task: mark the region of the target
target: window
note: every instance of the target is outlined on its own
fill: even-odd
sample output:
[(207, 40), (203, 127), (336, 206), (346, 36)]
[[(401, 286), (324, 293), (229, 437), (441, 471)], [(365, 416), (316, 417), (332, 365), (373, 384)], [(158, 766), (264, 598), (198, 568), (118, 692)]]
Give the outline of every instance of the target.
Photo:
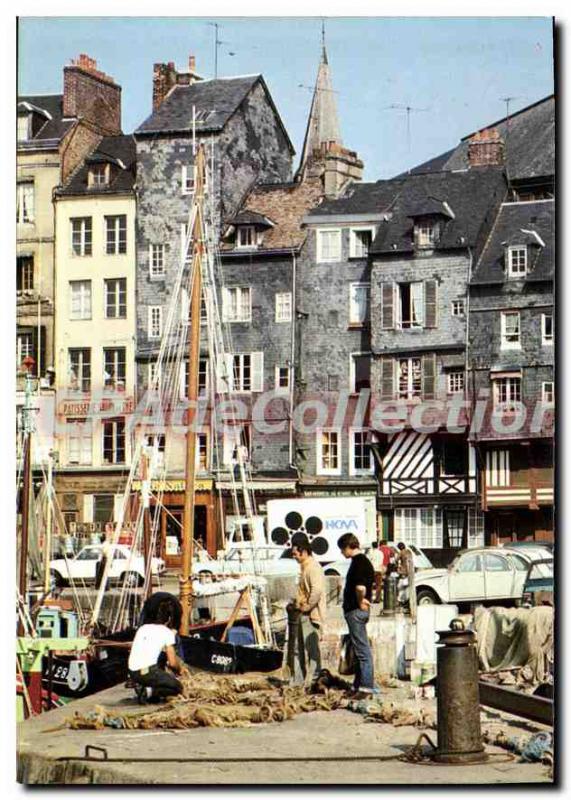
[(99, 559), (102, 553), (102, 549), (98, 547), (96, 548), (85, 548), (77, 555), (76, 560), (81, 561), (85, 561), (92, 560), (94, 561)]
[(162, 378), (160, 366), (156, 360), (148, 362), (148, 389), (160, 389), (161, 379)]
[(200, 432), (196, 434), (196, 469), (203, 471), (208, 471), (209, 467), (209, 459), (208, 436), (207, 432)]
[(341, 452), (340, 431), (336, 430), (322, 430), (317, 432), (317, 470), (318, 474), (332, 474), (336, 475), (341, 474)]
[(462, 298), (452, 301), (452, 316), (457, 317), (461, 317), (465, 315), (465, 300)]
[(441, 439), (441, 473), (445, 476), (451, 476), (466, 475), (468, 472), (468, 445), (464, 442), (460, 442), (454, 439)]
[(34, 202), (35, 198), (34, 185), (34, 181), (19, 181), (17, 184), (17, 223), (30, 223), (34, 222)]
[(257, 246), (255, 226), (238, 226), (237, 230), (236, 247), (241, 248), (252, 248)]
[(67, 435), (67, 444), (68, 464), (89, 465), (92, 463), (92, 429), (91, 420), (83, 419), (76, 419), (72, 420), (68, 420), (66, 425)]
[(398, 381), (398, 397), (401, 399), (410, 399), (421, 395), (422, 389), (422, 360), (419, 358), (410, 358), (408, 359), (399, 359), (397, 363), (398, 373), (397, 379)]
[(350, 472), (354, 475), (373, 473), (374, 469), (372, 452), (368, 440), (368, 430), (355, 430), (350, 432)]
[(553, 316), (549, 314), (542, 314), (541, 318), (542, 340), (542, 345), (552, 345), (554, 340), (553, 329)]
[(501, 349), (519, 349), (521, 345), (520, 336), (520, 312), (501, 312)]
[(251, 447), (251, 430), (249, 425), (234, 425), (225, 427), (223, 435), (223, 463), (228, 466), (233, 466), (235, 470), (239, 467), (240, 463), (246, 465), (250, 459)]
[(363, 325), (370, 321), (370, 284), (355, 283), (350, 285), (350, 308), (349, 321), (351, 325)]
[(242, 391), (247, 392), (251, 391), (252, 382), (251, 379), (251, 354), (235, 354), (232, 358), (232, 390), (238, 392)]
[(363, 389), (370, 388), (370, 367), (371, 359), (369, 354), (352, 354), (350, 364), (350, 392), (357, 393)]
[(327, 375), (327, 391), (339, 391), (339, 375)]
[(116, 215), (114, 216), (105, 216), (106, 238), (106, 254), (110, 255), (125, 254), (127, 251), (127, 219), (126, 215)]
[(554, 384), (551, 380), (550, 382), (542, 382), (542, 401), (545, 403), (554, 403)]
[(104, 186), (108, 184), (108, 165), (104, 164), (93, 164), (88, 171), (88, 186), (93, 187)]
[(510, 566), (507, 560), (499, 555), (486, 553), (484, 556), (484, 564), (486, 572), (510, 572)]
[(423, 507), (419, 508), (411, 508), (395, 509), (394, 516), (394, 539), (422, 548), (442, 548), (443, 544), (442, 517), (441, 509)]
[(227, 354), (224, 360), (220, 359), (217, 363), (217, 393), (233, 392), (237, 393), (244, 392), (262, 392), (264, 388), (263, 352), (253, 352), (251, 353)]
[(92, 217), (85, 217), (83, 218), (70, 218), (71, 227), (72, 247), (72, 254), (75, 256), (92, 256)]
[(91, 350), (88, 348), (74, 348), (68, 350), (69, 386), (70, 390), (85, 392), (90, 392), (91, 370)]
[(21, 256), (17, 258), (17, 291), (32, 291), (34, 288), (34, 260), (32, 256)]
[(91, 280), (86, 280), (82, 281), (70, 281), (70, 320), (82, 320), (91, 319), (92, 313), (91, 288)]
[(150, 455), (153, 466), (153, 468), (159, 468), (164, 466), (164, 462), (166, 443), (166, 435), (163, 433), (155, 433), (146, 435), (146, 445), (153, 452)]
[(182, 165), (181, 188), (183, 196), (184, 195), (192, 194), (195, 189), (195, 165)]
[(397, 320), (398, 326), (404, 329), (413, 328), (420, 328), (423, 324), (423, 316), (424, 287), (423, 282), (415, 282), (411, 283), (403, 283), (397, 285), (397, 309), (398, 315)]
[(493, 378), (494, 395), (494, 406), (501, 407), (507, 410), (514, 407), (521, 402), (521, 377), (517, 376), (508, 376)]
[(448, 387), (448, 393), (453, 394), (463, 392), (465, 387), (465, 374), (463, 370), (455, 370), (448, 373), (447, 377)]
[(17, 120), (17, 139), (19, 142), (28, 140), (29, 136), (29, 117), (28, 113), (23, 115), (18, 115)]
[(125, 462), (125, 422), (123, 418), (109, 419), (103, 421), (103, 460), (104, 464), (121, 464)]
[(444, 548), (467, 548), (467, 517), (466, 510), (462, 508), (446, 508), (444, 515)]
[(506, 449), (498, 450), (494, 449), (486, 452), (486, 486), (491, 488), (500, 487), (506, 487), (510, 486), (510, 451)]
[(223, 320), (231, 322), (251, 322), (251, 291), (250, 287), (233, 287), (223, 289)]
[(414, 234), (415, 242), (417, 247), (424, 247), (428, 248), (433, 247), (437, 240), (438, 236), (438, 225), (434, 220), (428, 219), (419, 219), (414, 226)]
[(372, 241), (373, 233), (373, 229), (350, 229), (350, 258), (367, 258)]
[(164, 244), (150, 244), (149, 253), (150, 277), (157, 277), (164, 276), (165, 272), (165, 248)]
[(107, 279), (104, 281), (105, 287), (105, 314), (106, 318), (126, 318), (127, 314), (126, 296), (127, 282), (127, 278), (119, 278), (117, 279)]
[(287, 366), (275, 366), (275, 384), (276, 390), (288, 390), (290, 387), (290, 368)]
[(523, 246), (513, 246), (508, 248), (508, 275), (511, 277), (518, 277), (525, 276), (527, 269), (527, 247)]
[(19, 367), (25, 358), (29, 357), (33, 358), (35, 354), (34, 335), (32, 331), (22, 331), (17, 333), (17, 353), (16, 362)]
[(121, 347), (119, 348), (104, 348), (103, 352), (104, 360), (104, 388), (110, 390), (125, 391), (126, 373), (126, 348)]
[[(114, 522), (114, 496), (111, 494), (97, 494), (93, 496), (93, 521), (103, 526), (110, 522)], [(98, 552), (101, 553), (101, 551), (98, 547)]]
[(478, 554), (470, 553), (461, 557), (457, 562), (456, 571), (459, 573), (469, 573), (482, 572), (482, 557)]
[(149, 306), (148, 311), (148, 338), (152, 340), (160, 339), (162, 335), (162, 306)]
[[(198, 368), (198, 391), (199, 395), (203, 395), (207, 393), (208, 385), (208, 375), (209, 363), (207, 358), (200, 358)], [(189, 374), (189, 363), (188, 359), (185, 359), (184, 364), (184, 373), (181, 382), (181, 397), (188, 398)]]
[(289, 291), (285, 293), (276, 293), (275, 298), (275, 322), (290, 322), (292, 318), (292, 295)]
[(317, 231), (317, 263), (334, 262), (338, 262), (341, 258), (341, 229), (331, 229), (329, 230), (321, 230)]

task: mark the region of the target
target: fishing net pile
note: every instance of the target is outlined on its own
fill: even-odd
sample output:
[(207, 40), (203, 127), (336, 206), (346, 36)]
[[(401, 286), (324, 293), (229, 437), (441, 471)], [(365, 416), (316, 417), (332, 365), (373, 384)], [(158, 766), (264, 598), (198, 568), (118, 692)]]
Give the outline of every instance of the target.
[(102, 729), (106, 727), (121, 729), (187, 729), (201, 727), (248, 727), (255, 724), (289, 720), (298, 714), (321, 710), (329, 711), (348, 706), (346, 695), (342, 688), (323, 687), (317, 693), (308, 693), (301, 687), (288, 686), (275, 677), (251, 674), (247, 676), (222, 676), (205, 673), (183, 675), (183, 694), (151, 709), (147, 706), (136, 712), (117, 714), (97, 705), (92, 711), (83, 714), (76, 712), (66, 725), (73, 729)]

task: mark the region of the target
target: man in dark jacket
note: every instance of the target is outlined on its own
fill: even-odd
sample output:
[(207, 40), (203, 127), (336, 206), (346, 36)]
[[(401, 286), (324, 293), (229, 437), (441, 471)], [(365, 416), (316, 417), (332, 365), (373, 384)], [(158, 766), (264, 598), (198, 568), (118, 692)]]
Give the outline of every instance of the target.
[(346, 579), (343, 598), (343, 610), (357, 662), (354, 684), (357, 699), (369, 698), (374, 690), (374, 671), (373, 658), (367, 634), (367, 624), (369, 619), (375, 575), (373, 566), (369, 560), (361, 551), (359, 542), (355, 534), (345, 534), (339, 538), (337, 545), (345, 558), (350, 558), (351, 562)]

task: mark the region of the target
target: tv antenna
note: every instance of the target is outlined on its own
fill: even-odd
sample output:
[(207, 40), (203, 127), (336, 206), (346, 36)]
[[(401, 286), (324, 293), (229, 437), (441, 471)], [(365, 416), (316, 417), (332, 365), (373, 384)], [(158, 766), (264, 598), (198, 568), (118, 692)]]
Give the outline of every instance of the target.
[(426, 112), (430, 110), (429, 108), (412, 107), (411, 105), (396, 103), (397, 104), (392, 104), (384, 108), (383, 110), (391, 110), (406, 111), (406, 126), (407, 148), (409, 159), (411, 154), (411, 122), (410, 117), (411, 113)]
[[(213, 23), (211, 22), (207, 24), (214, 28), (214, 78), (216, 79), (218, 75), (218, 50), (221, 45), (228, 45), (229, 43), (225, 41), (219, 39), (219, 30), (222, 26), (218, 23)], [(232, 56), (236, 54), (232, 52), (228, 54)]]

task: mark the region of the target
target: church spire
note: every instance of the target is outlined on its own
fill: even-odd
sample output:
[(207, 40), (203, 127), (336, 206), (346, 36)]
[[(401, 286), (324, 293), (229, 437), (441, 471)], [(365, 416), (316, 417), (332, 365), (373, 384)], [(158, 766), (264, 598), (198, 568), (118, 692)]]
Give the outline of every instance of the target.
[(335, 144), (341, 147), (342, 142), (337, 112), (335, 93), (333, 89), (325, 42), (325, 30), (324, 23), (322, 23), (322, 52), (311, 107), (302, 153), (298, 176), (303, 173), (307, 165), (312, 159), (316, 151), (322, 151), (323, 147)]

